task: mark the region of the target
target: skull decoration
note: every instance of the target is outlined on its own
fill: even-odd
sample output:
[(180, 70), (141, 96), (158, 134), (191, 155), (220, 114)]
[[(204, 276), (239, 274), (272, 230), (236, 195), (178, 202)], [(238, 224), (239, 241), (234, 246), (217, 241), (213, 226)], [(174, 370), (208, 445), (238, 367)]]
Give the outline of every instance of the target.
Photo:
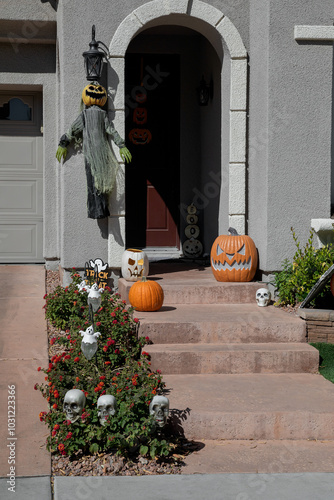
[(142, 250), (134, 249), (128, 249), (123, 253), (122, 260), (122, 276), (128, 281), (137, 281), (143, 277), (148, 275), (149, 269), (149, 263), (147, 255)]
[(80, 333), (83, 338), (81, 344), (81, 348), (83, 353), (87, 360), (89, 360), (93, 357), (97, 350), (97, 338), (101, 335), (100, 332), (94, 332), (93, 326), (91, 326), (86, 329), (86, 331), (80, 330)]
[(114, 416), (116, 412), (117, 408), (116, 398), (114, 396), (110, 395), (103, 395), (98, 398), (97, 404), (98, 414), (99, 420), (101, 425), (105, 425), (106, 423), (106, 418), (109, 416)]
[(86, 398), (84, 394), (81, 390), (77, 389), (72, 389), (67, 392), (64, 399), (63, 410), (66, 414), (67, 419), (72, 423), (76, 422), (79, 419), (86, 402)]
[(266, 288), (259, 288), (256, 293), (256, 297), (257, 305), (261, 307), (267, 306), (269, 303), (271, 299), (271, 295), (270, 291)]
[(150, 404), (149, 409), (150, 415), (155, 417), (157, 425), (161, 428), (165, 426), (168, 418), (169, 410), (169, 400), (166, 396), (161, 396), (155, 395)]

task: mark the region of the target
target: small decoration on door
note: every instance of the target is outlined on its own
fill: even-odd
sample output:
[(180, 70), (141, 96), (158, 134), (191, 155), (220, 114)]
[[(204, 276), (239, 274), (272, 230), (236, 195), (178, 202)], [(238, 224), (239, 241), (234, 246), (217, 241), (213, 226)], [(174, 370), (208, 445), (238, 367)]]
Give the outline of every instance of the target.
[(185, 229), (185, 234), (188, 239), (183, 243), (183, 253), (185, 257), (190, 258), (199, 258), (203, 251), (203, 246), (201, 242), (197, 239), (200, 233), (199, 225), (197, 225), (198, 219), (196, 206), (192, 203), (187, 209), (188, 214), (186, 218), (188, 225)]
[(139, 125), (144, 124), (147, 122), (147, 109), (145, 108), (139, 107), (135, 109), (133, 113), (133, 122)]
[(151, 132), (147, 129), (146, 129), (135, 128), (131, 130), (129, 134), (129, 138), (132, 143), (136, 145), (143, 145), (147, 144), (151, 141), (152, 137), (152, 136)]

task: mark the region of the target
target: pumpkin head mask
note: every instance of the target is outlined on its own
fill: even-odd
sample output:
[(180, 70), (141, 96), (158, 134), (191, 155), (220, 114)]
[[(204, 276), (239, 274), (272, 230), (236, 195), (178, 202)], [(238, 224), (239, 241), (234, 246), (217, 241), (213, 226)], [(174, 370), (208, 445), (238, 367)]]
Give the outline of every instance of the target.
[(102, 107), (104, 106), (107, 101), (107, 93), (104, 87), (97, 83), (94, 82), (87, 85), (83, 90), (82, 95), (82, 99), (85, 105), (88, 106), (96, 105)]
[(233, 228), (229, 228), (230, 235), (221, 235), (217, 237), (213, 244), (211, 251), (211, 269), (217, 281), (228, 282), (246, 282), (252, 280), (256, 272), (258, 259), (257, 254), (257, 250), (253, 241), (248, 235), (239, 235)]

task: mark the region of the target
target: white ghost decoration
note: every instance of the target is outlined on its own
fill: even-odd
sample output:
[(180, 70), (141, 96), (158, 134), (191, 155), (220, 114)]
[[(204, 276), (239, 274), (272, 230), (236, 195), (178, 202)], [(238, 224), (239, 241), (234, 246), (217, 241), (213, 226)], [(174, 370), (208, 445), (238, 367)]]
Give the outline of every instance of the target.
[(95, 269), (96, 265), (97, 267), (98, 273), (105, 270), (107, 268), (108, 264), (104, 264), (102, 260), (98, 258), (94, 260), (96, 261), (90, 260), (89, 265), (90, 263), (91, 268)]
[(101, 288), (99, 289), (97, 284), (95, 282), (91, 287), (88, 296), (88, 305), (92, 305), (93, 312), (96, 312), (99, 308), (101, 304), (101, 295), (105, 289)]
[(92, 358), (96, 352), (98, 347), (97, 345), (97, 341), (98, 337), (102, 334), (99, 332), (94, 332), (93, 326), (89, 326), (85, 331), (80, 330), (80, 333), (82, 337), (81, 348), (84, 355), (88, 360), (92, 359)]
[(85, 280), (84, 280), (80, 282), (81, 283), (77, 285), (77, 287), (79, 290), (81, 292), (85, 290), (87, 292), (91, 291), (90, 290), (90, 286), (87, 284)]

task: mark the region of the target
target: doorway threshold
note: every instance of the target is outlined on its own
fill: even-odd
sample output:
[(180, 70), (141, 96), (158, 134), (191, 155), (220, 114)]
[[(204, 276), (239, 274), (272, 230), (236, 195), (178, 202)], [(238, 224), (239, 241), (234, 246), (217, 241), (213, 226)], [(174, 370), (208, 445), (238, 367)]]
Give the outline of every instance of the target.
[(142, 249), (146, 254), (150, 262), (173, 259), (179, 259), (183, 254), (182, 250), (179, 249), (175, 247), (146, 247)]

